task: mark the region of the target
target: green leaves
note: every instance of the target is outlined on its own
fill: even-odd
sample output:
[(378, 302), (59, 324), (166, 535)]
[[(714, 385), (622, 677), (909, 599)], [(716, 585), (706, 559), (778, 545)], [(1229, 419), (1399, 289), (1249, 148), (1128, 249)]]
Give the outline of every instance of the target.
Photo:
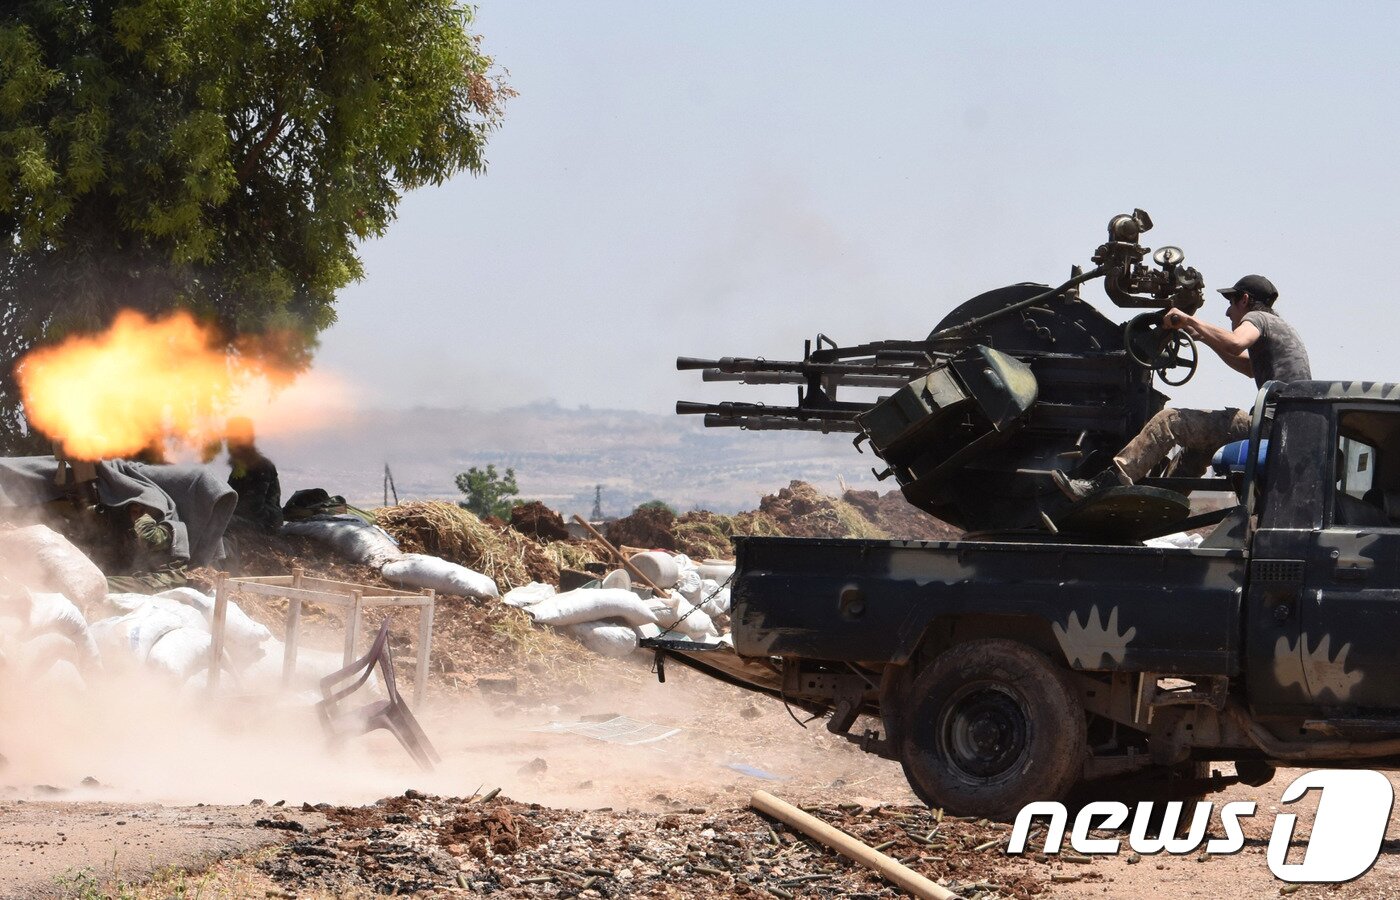
[[(177, 305), (193, 309), (222, 328), (230, 340), (270, 330), (301, 335), (301, 346), (274, 342), (304, 360), (317, 332), (334, 321), (334, 294), (361, 273), (356, 242), (384, 232), (404, 191), (465, 171), (483, 172), (485, 140), (500, 123), (509, 90), (469, 29), (472, 10), (453, 0), (21, 0), (0, 13), (0, 354), (13, 361), (36, 339), (104, 327), (123, 306), (154, 313)], [(0, 373), (0, 445), (23, 430), (9, 371)]]
[(509, 519), (511, 511), (516, 501), (508, 499), (520, 494), (513, 468), (507, 468), (504, 476), (500, 476), (492, 463), (483, 470), (473, 466), (465, 473), (459, 473), (455, 479), (457, 487), (468, 498), (461, 504), (478, 517), (493, 516), (502, 519)]

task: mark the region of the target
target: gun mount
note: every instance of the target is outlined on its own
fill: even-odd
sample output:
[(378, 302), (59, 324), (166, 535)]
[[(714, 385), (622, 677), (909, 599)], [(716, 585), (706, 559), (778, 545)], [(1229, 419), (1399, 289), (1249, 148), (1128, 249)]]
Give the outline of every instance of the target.
[[(978, 295), (952, 310), (923, 340), (890, 340), (843, 347), (821, 333), (805, 344), (801, 360), (779, 361), (759, 358), (677, 359), (678, 370), (702, 370), (702, 380), (764, 385), (798, 385), (797, 405), (677, 402), (677, 414), (704, 414), (705, 426), (849, 433), (887, 464), (877, 478), (895, 477), (909, 502), (967, 531), (994, 533), (1055, 532), (1069, 504), (1052, 484), (1049, 473), (1058, 468), (1080, 476), (1097, 473), (1167, 400), (1154, 386), (1154, 376), (1173, 386), (1185, 383), (1196, 369), (1196, 347), (1184, 333), (1162, 327), (1162, 316), (1171, 307), (1194, 313), (1203, 303), (1204, 280), (1176, 247), (1160, 247), (1146, 264), (1147, 249), (1138, 240), (1153, 224), (1144, 211), (1112, 218), (1107, 241), (1095, 250), (1090, 271), (1073, 267), (1070, 279), (1057, 287), (1030, 283), (1013, 284)], [(1151, 309), (1124, 324), (1114, 322), (1080, 297), (1079, 285), (1103, 277), (1106, 295), (1120, 308)], [(887, 392), (873, 398), (849, 399), (851, 388)]]

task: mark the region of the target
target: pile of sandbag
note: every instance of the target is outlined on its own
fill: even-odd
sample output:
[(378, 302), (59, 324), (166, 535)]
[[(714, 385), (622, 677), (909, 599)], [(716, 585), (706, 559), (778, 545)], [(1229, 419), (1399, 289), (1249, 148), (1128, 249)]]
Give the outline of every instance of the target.
[(558, 594), (550, 584), (534, 583), (512, 590), (503, 597), (504, 603), (524, 609), (536, 622), (565, 630), (594, 652), (614, 658), (626, 657), (638, 649), (639, 639), (659, 637), (703, 643), (728, 642), (729, 581), (733, 565), (697, 565), (683, 555), (658, 551), (649, 551), (633, 556), (630, 562), (658, 587), (666, 590), (669, 596), (662, 598), (649, 589), (633, 585), (625, 570), (613, 571), (601, 583)]
[(85, 686), (85, 678), (102, 669), (100, 653), (83, 614), (74, 603), (62, 594), (37, 592), (20, 587), (5, 592), (0, 601), (0, 654), (10, 675), (33, 687), (58, 687), (79, 690)]
[(101, 657), (80, 607), (106, 595), (106, 580), (99, 568), (63, 536), (40, 524), (26, 527), (0, 530), (0, 563), (6, 576), (0, 588), (0, 656), (11, 675), (34, 687), (55, 686), (82, 689), (86, 677), (101, 669)]
[[(82, 690), (91, 676), (101, 671), (150, 670), (182, 686), (207, 684), (215, 600), (209, 595), (187, 586), (152, 595), (129, 593), (108, 594), (105, 575), (69, 540), (41, 524), (24, 528), (0, 529), (0, 559), (6, 577), (0, 577), (0, 662), (8, 676), (33, 688), (52, 686)], [(226, 608), (222, 670), (231, 689), (268, 693), (281, 687), (285, 645), (249, 616), (232, 600)], [(299, 690), (312, 689), (321, 678), (342, 668), (342, 654), (299, 647), (291, 687)], [(434, 565), (442, 561), (396, 552), (390, 563), (412, 572), (416, 564), (441, 581), (481, 587), (452, 569)], [(354, 546), (383, 546), (356, 531)]]
[(356, 516), (348, 515), (322, 515), (284, 523), (282, 532), (308, 537), (326, 544), (346, 559), (376, 568), (386, 581), (409, 588), (429, 588), (442, 595), (493, 598), (500, 596), (496, 583), (490, 577), (461, 565), (430, 555), (403, 552), (393, 538), (381, 528)]
[[(116, 666), (143, 667), (163, 674), (180, 683), (201, 687), (207, 683), (212, 637), (214, 597), (188, 587), (174, 589), (152, 596), (137, 594), (111, 594), (105, 600), (105, 607), (118, 614), (92, 624), (91, 629), (104, 658)], [(226, 607), (221, 679), (231, 691), (268, 694), (281, 689), (286, 645), (230, 600)], [(322, 678), (343, 668), (342, 653), (299, 646), (288, 690), (311, 691)], [(371, 678), (371, 689), (378, 683)]]
[[(193, 588), (177, 588), (152, 596), (130, 593), (110, 594), (104, 600), (104, 610), (117, 613), (93, 623), (91, 629), (106, 661), (115, 667), (129, 668), (143, 666), (164, 674), (183, 684), (197, 675), (205, 677), (209, 667), (212, 640), (213, 598)], [(225, 640), (221, 667), (235, 676), (264, 655), (263, 643), (271, 638), (268, 629), (252, 620), (233, 602), (228, 603), (225, 619)]]

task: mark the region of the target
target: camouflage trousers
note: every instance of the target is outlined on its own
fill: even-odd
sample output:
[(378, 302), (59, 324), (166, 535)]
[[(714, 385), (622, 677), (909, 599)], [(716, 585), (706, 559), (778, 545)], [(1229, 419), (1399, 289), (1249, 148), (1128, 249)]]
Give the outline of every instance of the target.
[(107, 580), (109, 593), (127, 593), (156, 594), (173, 588), (187, 586), (189, 580), (183, 563), (175, 563), (151, 572), (145, 572), (122, 576), (109, 576)]
[(1135, 482), (1144, 477), (1176, 447), (1181, 447), (1181, 452), (1169, 465), (1166, 475), (1173, 477), (1195, 478), (1204, 474), (1215, 451), (1226, 444), (1248, 438), (1251, 424), (1250, 413), (1239, 409), (1207, 410), (1167, 408), (1158, 412), (1115, 458), (1125, 474)]

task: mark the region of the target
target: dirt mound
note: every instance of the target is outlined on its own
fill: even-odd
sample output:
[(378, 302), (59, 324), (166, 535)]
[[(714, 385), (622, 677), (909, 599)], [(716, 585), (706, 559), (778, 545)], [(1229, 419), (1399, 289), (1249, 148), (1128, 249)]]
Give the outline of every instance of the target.
[(569, 539), (570, 535), (566, 523), (558, 513), (538, 501), (534, 501), (515, 506), (511, 511), (510, 527), (524, 535), (542, 543)]
[(496, 581), (502, 592), (535, 581), (558, 584), (559, 566), (543, 549), (540, 544), (507, 527), (487, 523), (461, 507), (441, 501), (413, 501), (375, 510), (374, 514), (380, 526), (396, 539), (405, 552), (424, 553), (452, 561), (488, 575)]
[(883, 538), (889, 536), (849, 503), (826, 496), (810, 484), (795, 480), (775, 494), (766, 496), (761, 500), (759, 510), (773, 519), (784, 535), (795, 537), (862, 538)]
[(494, 855), (509, 854), (537, 846), (541, 841), (543, 829), (523, 817), (516, 817), (504, 803), (488, 810), (464, 805), (455, 816), (445, 822), (439, 836), (439, 842), (451, 852), (460, 855), (462, 846), (476, 859), (485, 859)]
[(891, 538), (905, 540), (958, 540), (962, 534), (960, 530), (910, 504), (900, 491), (895, 490), (882, 495), (875, 491), (847, 490), (841, 499), (853, 507)]
[(677, 547), (673, 530), (677, 518), (668, 508), (658, 507), (640, 507), (628, 516), (609, 523), (606, 533), (607, 540), (614, 545), (675, 551)]

